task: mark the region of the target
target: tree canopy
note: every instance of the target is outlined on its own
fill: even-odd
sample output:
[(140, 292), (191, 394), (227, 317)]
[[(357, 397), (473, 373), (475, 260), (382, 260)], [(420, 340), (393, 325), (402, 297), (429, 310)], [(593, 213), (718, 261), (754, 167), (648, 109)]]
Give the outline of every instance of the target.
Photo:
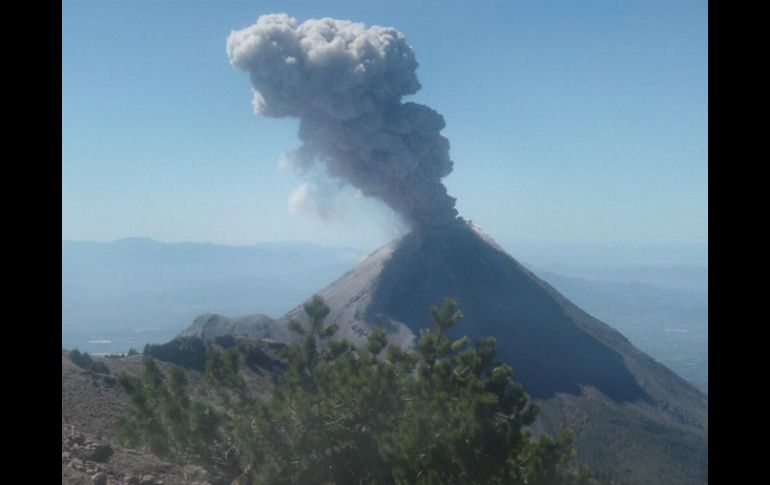
[(337, 326), (324, 323), (330, 309), (318, 296), (303, 305), (309, 323), (290, 322), (289, 328), (303, 337), (302, 343), (286, 348), (287, 370), (269, 399), (258, 399), (242, 378), (238, 351), (210, 346), (207, 352), (206, 375), (215, 390), (214, 398), (198, 400), (190, 397), (184, 372), (177, 367), (165, 380), (150, 356), (146, 356), (144, 377), (136, 380), (122, 375), (119, 381), (132, 397), (131, 413), (123, 430), (129, 442), (181, 460), (207, 463), (243, 483), (290, 484), (513, 484), (546, 485), (595, 483), (587, 467), (575, 467), (570, 433), (533, 437), (528, 428), (540, 411), (514, 379), (511, 367), (495, 360), (496, 340), (490, 336), (472, 344), (466, 337), (451, 341), (446, 332), (463, 317), (455, 302), (448, 298), (441, 307), (430, 308), (434, 328), (421, 331), (415, 350), (406, 350), (388, 344), (386, 333), (378, 328), (370, 334), (365, 345), (358, 347), (346, 340), (332, 340)]

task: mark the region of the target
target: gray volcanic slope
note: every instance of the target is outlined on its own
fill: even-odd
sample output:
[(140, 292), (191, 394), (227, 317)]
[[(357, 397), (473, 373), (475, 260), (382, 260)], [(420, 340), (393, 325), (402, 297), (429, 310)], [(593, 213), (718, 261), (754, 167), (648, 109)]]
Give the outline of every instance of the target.
[[(457, 300), (465, 317), (452, 329), (455, 336), (467, 335), (472, 339), (492, 335), (498, 338), (498, 357), (514, 367), (515, 377), (544, 408), (534, 430), (554, 433), (566, 427), (574, 429), (578, 457), (598, 469), (616, 473), (630, 483), (707, 484), (707, 399), (700, 391), (640, 351), (616, 330), (588, 315), (516, 261), (479, 229), (463, 223), (415, 231), (373, 253), (361, 264), (318, 293), (332, 309), (327, 321), (339, 324), (338, 336), (361, 343), (376, 325), (388, 330), (391, 342), (408, 347), (421, 328), (430, 327), (429, 307), (449, 296)], [(240, 332), (272, 338), (285, 335), (287, 319), (305, 319), (300, 305), (278, 320), (270, 323), (262, 316), (256, 318), (253, 330), (244, 330), (249, 317), (240, 318)]]

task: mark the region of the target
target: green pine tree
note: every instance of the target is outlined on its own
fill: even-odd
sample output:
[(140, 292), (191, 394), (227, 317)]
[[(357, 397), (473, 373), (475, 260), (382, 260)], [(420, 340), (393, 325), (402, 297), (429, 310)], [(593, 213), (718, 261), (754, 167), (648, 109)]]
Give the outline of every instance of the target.
[(151, 359), (146, 360), (143, 379), (120, 378), (133, 401), (127, 434), (156, 451), (186, 459), (201, 459), (201, 443), (208, 442), (208, 450), (228, 450), (208, 462), (241, 478), (239, 483), (270, 484), (474, 484), (549, 485), (598, 483), (586, 467), (575, 468), (571, 436), (566, 432), (552, 438), (545, 435), (533, 438), (528, 429), (540, 411), (514, 379), (511, 367), (495, 360), (496, 339), (486, 338), (472, 344), (467, 337), (451, 341), (447, 332), (463, 317), (455, 302), (448, 298), (440, 308), (431, 308), (433, 328), (421, 332), (415, 350), (408, 351), (389, 345), (384, 330), (373, 330), (365, 346), (357, 347), (348, 341), (331, 339), (338, 326), (324, 323), (330, 308), (317, 296), (303, 305), (309, 323), (289, 322), (289, 328), (303, 337), (302, 343), (286, 348), (287, 371), (269, 399), (257, 399), (241, 377), (239, 355), (235, 347), (225, 350), (212, 345), (207, 351), (206, 374), (216, 390), (211, 407), (189, 397), (185, 373), (174, 370), (166, 380)]

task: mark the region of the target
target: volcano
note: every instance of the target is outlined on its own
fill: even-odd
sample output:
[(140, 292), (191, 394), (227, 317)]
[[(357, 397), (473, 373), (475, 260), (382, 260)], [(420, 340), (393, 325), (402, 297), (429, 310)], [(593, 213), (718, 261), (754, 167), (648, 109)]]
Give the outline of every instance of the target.
[[(464, 317), (451, 331), (453, 337), (497, 337), (497, 357), (514, 368), (514, 377), (543, 408), (533, 432), (555, 433), (570, 427), (574, 432), (578, 459), (599, 470), (615, 474), (628, 483), (653, 483), (702, 484), (708, 481), (707, 464), (708, 404), (706, 396), (680, 377), (639, 350), (617, 331), (587, 314), (515, 260), (478, 227), (459, 221), (446, 225), (417, 228), (405, 236), (377, 250), (356, 267), (318, 293), (332, 309), (326, 320), (340, 325), (336, 336), (362, 344), (375, 327), (386, 329), (391, 343), (406, 347), (413, 345), (420, 329), (431, 326), (429, 308), (449, 297), (456, 299)], [(276, 321), (262, 315), (232, 319), (214, 315), (201, 316), (184, 335), (213, 336), (231, 332), (281, 340), (292, 340), (285, 327), (289, 319), (305, 320), (301, 304)]]

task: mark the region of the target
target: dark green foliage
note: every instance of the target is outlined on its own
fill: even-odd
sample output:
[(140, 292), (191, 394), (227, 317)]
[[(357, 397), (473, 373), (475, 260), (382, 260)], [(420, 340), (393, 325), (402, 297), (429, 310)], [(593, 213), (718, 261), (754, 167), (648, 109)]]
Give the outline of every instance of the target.
[(202, 372), (205, 368), (206, 358), (206, 345), (198, 336), (176, 338), (168, 343), (159, 345), (147, 344), (144, 349), (144, 355), (149, 355), (159, 360), (179, 365), (185, 368), (197, 370)]
[(79, 367), (83, 368), (87, 368), (91, 361), (90, 357), (87, 352), (82, 354), (78, 349), (74, 349), (70, 352), (69, 357), (72, 362)]
[[(321, 483), (352, 484), (516, 484), (547, 485), (596, 483), (586, 467), (573, 471), (569, 466), (574, 456), (570, 434), (533, 439), (527, 429), (539, 413), (520, 385), (512, 381), (512, 367), (495, 361), (495, 338), (485, 338), (471, 345), (467, 338), (448, 340), (447, 332), (462, 316), (453, 300), (447, 300), (441, 308), (432, 307), (433, 328), (422, 332), (415, 352), (388, 345), (385, 332), (376, 329), (361, 349), (344, 340), (330, 341), (319, 347), (319, 342), (332, 336), (337, 326), (323, 324), (330, 310), (317, 296), (303, 306), (310, 320), (307, 325), (292, 321), (289, 328), (304, 337), (303, 343), (284, 349), (288, 364), (282, 384), (275, 386), (271, 400), (254, 399), (240, 376), (240, 356), (235, 349), (210, 348), (205, 371), (217, 391), (217, 406), (222, 406), (220, 435), (212, 427), (208, 440), (234, 448), (232, 470), (238, 470), (245, 483), (290, 484)], [(166, 411), (167, 402), (178, 402), (182, 411), (194, 405), (186, 396), (186, 380), (172, 375), (167, 384), (149, 359), (143, 380), (120, 379), (134, 402), (132, 417), (136, 436), (153, 449), (171, 452), (184, 448), (177, 443), (188, 443), (191, 431), (190, 422)]]
[(345, 341), (332, 342), (319, 354), (315, 339), (332, 335), (322, 323), (329, 310), (316, 298), (304, 307), (311, 320), (307, 328), (292, 323), (292, 330), (306, 337), (302, 345), (289, 349), (286, 385), (277, 387), (269, 403), (258, 402), (249, 422), (250, 429), (238, 438), (246, 463), (253, 464), (249, 476), (255, 483), (384, 483), (407, 484), (491, 483), (556, 485), (590, 479), (568, 471), (567, 464), (572, 457), (571, 436), (565, 433), (553, 439), (543, 436), (534, 441), (524, 427), (532, 423), (538, 412), (519, 385), (512, 381), (510, 366), (494, 363), (495, 339), (484, 339), (468, 349), (468, 338), (451, 341), (445, 337), (447, 330), (462, 316), (452, 300), (431, 311), (435, 328), (421, 333), (417, 352), (407, 352), (391, 346), (383, 356), (387, 342), (384, 332), (375, 330), (362, 350)]
[(194, 461), (214, 468), (226, 466), (217, 453), (216, 444), (223, 441), (218, 429), (219, 417), (211, 407), (201, 402), (191, 400), (189, 396), (187, 375), (183, 368), (173, 367), (168, 377), (161, 372), (153, 357), (146, 355), (143, 360), (144, 370), (141, 378), (131, 377), (122, 372), (118, 377), (118, 382), (131, 399), (130, 414), (123, 422), (119, 431), (119, 436), (125, 445), (137, 447), (145, 447), (157, 455), (165, 457), (175, 457), (185, 461)]
[(96, 373), (101, 374), (108, 374), (111, 372), (110, 371), (108, 367), (104, 362), (100, 361), (92, 361), (92, 363), (90, 369), (91, 370)]
[(105, 363), (101, 361), (94, 361), (87, 352), (82, 353), (77, 349), (73, 349), (70, 353), (69, 357), (72, 362), (79, 367), (89, 371), (101, 374), (108, 374), (110, 373), (109, 369)]
[(236, 341), (233, 335), (228, 334), (226, 335), (218, 336), (214, 339), (214, 343), (226, 349), (234, 347), (236, 345)]
[(230, 407), (234, 405), (240, 406), (245, 405), (249, 398), (245, 383), (239, 376), (240, 366), (240, 355), (237, 349), (233, 348), (225, 350), (221, 350), (215, 347), (211, 347), (208, 352), (205, 368), (206, 375), (214, 384), (217, 395), (221, 400), (224, 405)]
[(138, 355), (139, 353), (136, 349), (132, 348), (131, 347), (128, 351), (127, 356), (131, 356)]

